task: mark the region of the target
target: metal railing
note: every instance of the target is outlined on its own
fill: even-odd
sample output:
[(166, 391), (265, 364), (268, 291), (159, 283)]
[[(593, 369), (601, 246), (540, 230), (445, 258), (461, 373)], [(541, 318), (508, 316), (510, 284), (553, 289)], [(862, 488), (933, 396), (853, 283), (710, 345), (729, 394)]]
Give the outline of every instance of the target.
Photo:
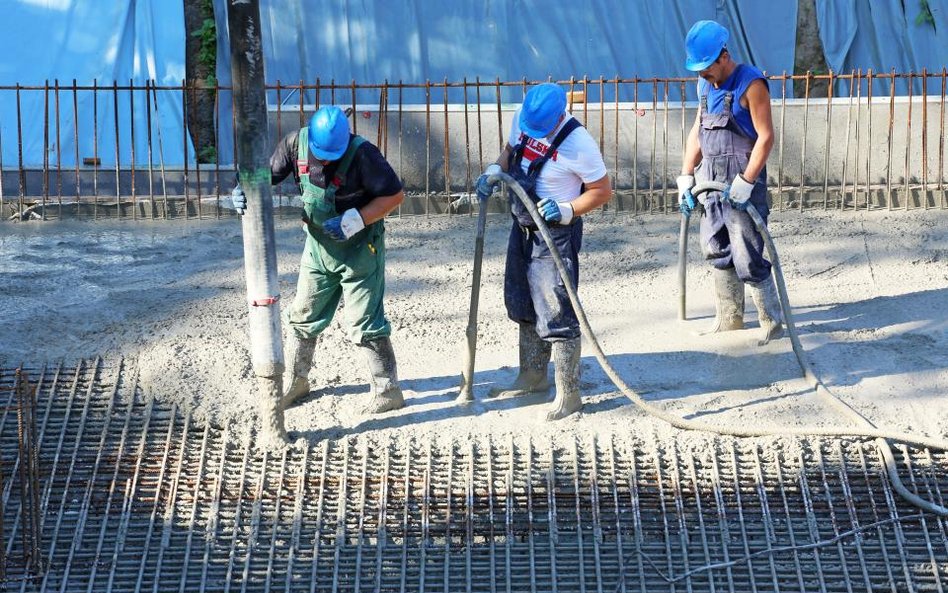
[[(234, 183), (232, 87), (161, 86), (152, 83), (103, 86), (53, 83), (36, 86), (0, 86), (2, 113), (15, 113), (15, 121), (0, 121), (0, 218), (81, 216), (147, 218), (202, 218), (229, 215), (226, 196)], [(935, 73), (862, 72), (769, 76), (776, 141), (768, 165), (769, 184), (775, 210), (948, 208), (944, 179), (946, 70)], [(450, 201), (470, 191), (479, 172), (498, 155), (506, 139), (512, 115), (532, 81), (456, 81), (367, 84), (316, 81), (268, 85), (272, 142), (304, 124), (319, 105), (334, 104), (353, 108), (352, 129), (378, 145), (403, 180), (408, 197), (398, 215), (451, 213)], [(695, 78), (587, 78), (558, 81), (570, 91), (571, 109), (598, 142), (617, 193), (604, 211), (665, 214), (676, 210), (675, 184), (682, 148), (696, 112)], [(201, 126), (189, 125), (189, 94), (206, 93), (213, 98), (213, 112)], [(286, 182), (276, 190), (277, 205), (292, 205), (297, 189)], [(792, 98), (794, 84), (803, 87), (803, 97)], [(195, 145), (199, 147), (206, 163), (195, 162)], [(896, 83), (908, 89), (907, 95), (896, 95)], [(9, 144), (15, 130), (15, 152)]]

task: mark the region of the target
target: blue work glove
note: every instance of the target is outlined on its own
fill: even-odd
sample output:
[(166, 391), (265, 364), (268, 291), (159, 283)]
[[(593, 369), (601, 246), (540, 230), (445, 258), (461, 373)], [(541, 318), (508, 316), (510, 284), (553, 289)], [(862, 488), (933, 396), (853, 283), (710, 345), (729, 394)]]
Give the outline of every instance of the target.
[(734, 179), (732, 183), (725, 193), (725, 196), (733, 207), (741, 211), (746, 211), (754, 187), (754, 183), (746, 181), (740, 173)]
[(544, 220), (551, 223), (557, 223), (565, 225), (570, 223), (574, 215), (573, 209), (569, 202), (560, 203), (548, 198), (544, 198), (537, 203), (537, 207)]
[(493, 192), (496, 186), (488, 184), (488, 178), (492, 175), (502, 172), (501, 167), (495, 163), (488, 166), (482, 175), (479, 176), (475, 185), (475, 190), (479, 198), (483, 200), (489, 197)]
[(689, 216), (696, 206), (696, 200), (691, 190), (695, 185), (695, 179), (693, 175), (681, 175), (676, 178), (678, 190), (678, 197), (679, 209), (684, 216)]
[(350, 208), (341, 215), (325, 221), (322, 226), (324, 230), (332, 239), (342, 242), (347, 240), (360, 231), (365, 228), (364, 221), (356, 208)]
[(239, 216), (245, 214), (247, 206), (247, 199), (245, 194), (241, 187), (238, 183), (232, 191), (231, 197), (233, 205)]

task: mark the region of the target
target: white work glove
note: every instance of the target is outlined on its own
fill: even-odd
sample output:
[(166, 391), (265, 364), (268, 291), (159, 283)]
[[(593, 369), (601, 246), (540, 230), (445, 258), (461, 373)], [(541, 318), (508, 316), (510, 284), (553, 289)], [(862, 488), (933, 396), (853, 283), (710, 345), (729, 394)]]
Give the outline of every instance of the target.
[(537, 207), (544, 220), (551, 223), (557, 223), (562, 225), (566, 225), (570, 223), (574, 215), (574, 210), (570, 203), (566, 202), (558, 202), (549, 198), (544, 198), (537, 203)]
[(487, 167), (482, 175), (477, 180), (475, 184), (475, 189), (480, 199), (485, 199), (491, 195), (495, 186), (490, 185), (488, 182), (488, 178), (492, 175), (502, 172), (500, 165), (493, 163)]
[(732, 182), (726, 194), (727, 198), (731, 203), (735, 207), (739, 210), (746, 210), (747, 203), (750, 199), (754, 187), (754, 183), (746, 181), (741, 174), (737, 174)]
[(323, 228), (330, 237), (338, 241), (344, 241), (350, 238), (357, 233), (365, 228), (364, 221), (356, 208), (350, 208), (340, 216), (328, 220), (323, 223)]
[(676, 177), (676, 182), (678, 189), (678, 202), (680, 211), (687, 216), (696, 207), (695, 198), (690, 190), (696, 185), (694, 175), (683, 175)]

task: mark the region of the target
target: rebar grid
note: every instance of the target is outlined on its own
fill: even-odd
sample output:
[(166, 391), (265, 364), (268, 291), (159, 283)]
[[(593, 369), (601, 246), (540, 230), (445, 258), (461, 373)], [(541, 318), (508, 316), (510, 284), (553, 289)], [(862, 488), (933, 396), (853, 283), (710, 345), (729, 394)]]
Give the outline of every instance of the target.
[[(95, 360), (68, 367), (36, 369), (39, 459), (44, 469), (40, 484), (41, 551), (49, 567), (40, 583), (20, 582), (21, 591), (490, 591), (944, 591), (948, 586), (948, 520), (921, 514), (892, 495), (873, 443), (857, 441), (766, 442), (718, 439), (693, 452), (657, 435), (568, 437), (538, 442), (525, 435), (428, 440), (379, 435), (313, 443), (274, 453), (255, 448), (252, 435), (237, 425), (214, 426), (144, 395), (136, 388), (136, 371), (126, 363)], [(944, 452), (899, 449), (906, 484), (942, 504), (948, 488), (948, 456)], [(16, 460), (16, 423), (5, 414), (0, 420), (0, 454)], [(12, 403), (11, 371), (0, 370), (0, 393)], [(19, 533), (3, 532), (7, 554), (19, 551)], [(16, 525), (17, 507), (4, 505), (4, 525)]]
[(41, 474), (39, 459), (39, 446), (36, 419), (36, 400), (38, 385), (32, 385), (29, 380), (29, 373), (20, 367), (8, 374), (0, 372), (0, 400), (5, 400), (0, 425), (5, 426), (12, 425), (10, 442), (4, 440), (3, 445), (9, 444), (10, 448), (0, 448), (0, 492), (0, 574), (0, 586), (41, 578), (44, 570), (41, 548), (41, 511), (39, 503)]
[[(63, 84), (56, 80), (39, 85), (0, 86), (0, 96), (15, 95), (18, 120), (3, 127), (17, 133), (1, 140), (17, 143), (17, 163), (0, 163), (8, 179), (0, 182), (0, 219), (79, 217), (178, 218), (218, 217), (233, 212), (220, 204), (235, 182), (231, 154), (197, 167), (187, 159), (189, 140), (185, 125), (183, 138), (163, 138), (157, 121), (183, 115), (159, 112), (159, 95), (182, 95), (182, 113), (186, 113), (185, 95), (212, 91), (217, 98), (214, 114), (215, 148), (233, 144), (232, 87), (161, 86), (154, 83), (97, 85)], [(862, 72), (769, 76), (776, 140), (768, 168), (775, 209), (841, 209), (948, 208), (944, 179), (946, 69), (939, 72)], [(353, 109), (352, 128), (378, 145), (402, 178), (411, 197), (397, 214), (449, 214), (451, 198), (471, 191), (478, 173), (499, 154), (508, 133), (511, 115), (532, 81), (437, 81), (366, 84), (317, 80), (270, 84), (272, 141), (304, 124), (314, 108), (332, 102)], [(674, 176), (679, 169), (681, 149), (694, 118), (694, 78), (585, 78), (559, 81), (571, 91), (571, 109), (598, 141), (617, 195), (607, 209), (637, 213), (667, 213), (677, 209)], [(42, 136), (23, 121), (20, 104), (32, 98), (43, 106)], [(24, 162), (24, 136), (43, 146), (42, 162)], [(78, 119), (79, 105), (91, 103), (92, 129), (68, 125)], [(277, 204), (290, 205), (298, 189), (284, 183), (277, 194)], [(184, 163), (166, 163), (165, 145), (183, 148)], [(828, 84), (829, 92), (816, 98), (809, 90), (819, 81)], [(804, 97), (788, 100), (794, 82), (803, 82)], [(907, 84), (908, 97), (895, 97), (896, 82)], [(81, 154), (78, 146), (92, 136), (92, 150)], [(100, 107), (113, 115), (100, 118)], [(135, 105), (146, 110), (136, 118)], [(63, 142), (74, 150), (62, 151)]]

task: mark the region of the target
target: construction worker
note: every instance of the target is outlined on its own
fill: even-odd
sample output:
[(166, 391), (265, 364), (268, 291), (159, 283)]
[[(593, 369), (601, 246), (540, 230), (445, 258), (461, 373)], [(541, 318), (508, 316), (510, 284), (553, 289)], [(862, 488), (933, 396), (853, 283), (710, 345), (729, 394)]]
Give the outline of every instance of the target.
[(761, 345), (783, 335), (783, 320), (769, 262), (763, 256), (764, 241), (746, 210), (751, 203), (766, 221), (768, 215), (766, 163), (774, 141), (769, 92), (766, 78), (757, 67), (735, 62), (726, 46), (729, 36), (728, 30), (717, 22), (704, 20), (695, 23), (686, 36), (686, 68), (699, 74), (698, 88), (699, 110), (687, 140), (683, 155), (681, 174), (677, 179), (680, 207), (683, 214), (689, 215), (696, 205), (691, 190), (697, 182), (715, 181), (730, 184), (727, 192), (706, 192), (698, 196), (704, 211), (700, 221), (701, 252), (712, 263), (716, 304), (716, 319), (709, 333), (743, 329), (744, 285), (748, 286), (758, 312), (762, 333)]
[[(295, 299), (285, 314), (289, 328), (285, 354), (288, 367), (284, 385), (288, 386), (281, 402), (284, 408), (311, 391), (307, 375), (312, 365), (317, 336), (331, 323), (340, 298), (344, 301), (348, 338), (363, 350), (368, 363), (372, 398), (365, 412), (379, 413), (403, 407), (404, 401), (397, 379), (395, 354), (390, 340), (391, 328), (383, 309), (385, 261), (384, 217), (401, 203), (404, 197), (400, 180), (378, 148), (360, 136), (351, 134), (345, 113), (336, 106), (325, 106), (317, 110), (306, 127), (288, 134), (280, 141), (271, 157), (271, 182), (276, 185), (292, 173), (301, 188), (303, 207), (302, 217), (306, 234)], [(234, 205), (241, 214), (247, 203), (239, 184), (233, 192)]]
[[(477, 180), (476, 191), (482, 197), (493, 192), (487, 181), (490, 175), (502, 170), (516, 179), (533, 200), (548, 226), (559, 254), (565, 264), (574, 287), (578, 282), (583, 222), (581, 216), (607, 202), (612, 196), (611, 183), (598, 146), (586, 129), (566, 111), (567, 101), (565, 91), (556, 84), (546, 83), (532, 87), (514, 116), (508, 141), (499, 157)], [(546, 420), (557, 420), (580, 410), (579, 373), (581, 334), (578, 320), (546, 244), (519, 198), (511, 191), (509, 196), (513, 221), (509, 237), (505, 271), (504, 298), (509, 318), (519, 324), (519, 373), (512, 385), (502, 389), (492, 389), (489, 397), (514, 396), (549, 390), (547, 365), (553, 352), (556, 394), (552, 407), (546, 415)]]

